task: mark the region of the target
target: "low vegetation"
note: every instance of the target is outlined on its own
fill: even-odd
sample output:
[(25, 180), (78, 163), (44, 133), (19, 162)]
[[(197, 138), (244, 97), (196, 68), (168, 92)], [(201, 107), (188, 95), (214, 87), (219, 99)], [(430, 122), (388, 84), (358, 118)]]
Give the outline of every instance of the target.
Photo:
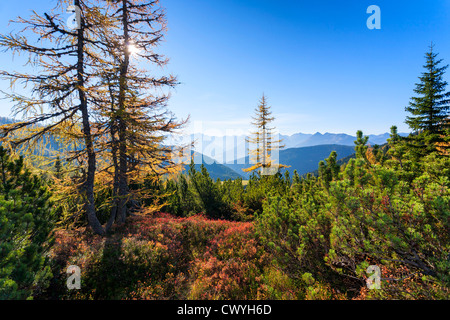
[[(444, 70), (431, 46), (426, 65), (409, 106), (407, 122), (413, 132), (408, 137), (400, 137), (394, 125), (387, 145), (370, 147), (362, 131), (357, 132), (354, 154), (339, 162), (336, 150), (318, 163), (316, 174), (301, 175), (279, 170), (287, 165), (273, 166), (272, 151), (281, 146), (281, 141), (266, 136), (272, 129), (270, 122), (274, 120), (264, 97), (257, 111), (255, 136), (248, 141), (256, 145), (251, 177), (247, 181), (213, 179), (205, 166), (196, 167), (193, 162), (184, 173), (174, 159), (186, 148), (166, 145), (164, 139), (187, 123), (178, 120), (166, 109), (169, 96), (163, 89), (173, 88), (178, 81), (172, 76), (154, 77), (130, 56), (139, 48), (139, 57), (151, 65), (166, 66), (167, 60), (155, 51), (166, 30), (165, 14), (158, 1), (126, 0), (73, 1), (83, 15), (78, 29), (68, 31), (57, 11), (65, 7), (66, 1), (58, 0), (56, 10), (41, 16), (34, 12), (31, 18), (18, 21), (42, 40), (35, 46), (19, 33), (0, 35), (0, 47), (14, 52), (29, 54), (33, 74), (0, 71), (1, 77), (33, 87), (29, 98), (13, 92), (5, 95), (17, 104), (14, 110), (23, 120), (0, 125), (0, 299), (325, 299), (450, 299), (450, 93), (445, 91)], [(39, 141), (51, 137), (65, 147), (56, 154), (39, 154)], [(67, 285), (69, 266), (77, 266), (81, 272), (81, 288), (70, 290)]]

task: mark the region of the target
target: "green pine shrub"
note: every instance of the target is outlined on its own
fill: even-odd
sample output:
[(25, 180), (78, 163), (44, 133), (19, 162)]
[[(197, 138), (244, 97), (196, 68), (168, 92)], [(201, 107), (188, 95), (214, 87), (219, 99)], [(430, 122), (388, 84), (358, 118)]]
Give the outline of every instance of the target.
[(46, 288), (52, 275), (46, 253), (52, 240), (52, 231), (55, 225), (57, 214), (50, 199), (51, 195), (44, 181), (25, 168), (23, 158), (12, 159), (4, 148), (0, 146), (0, 299), (29, 299)]

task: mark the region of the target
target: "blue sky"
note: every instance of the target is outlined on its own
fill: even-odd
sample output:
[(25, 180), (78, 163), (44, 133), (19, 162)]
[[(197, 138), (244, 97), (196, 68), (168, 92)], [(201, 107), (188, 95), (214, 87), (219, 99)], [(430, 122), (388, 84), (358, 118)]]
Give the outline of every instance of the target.
[[(176, 75), (181, 83), (173, 92), (169, 107), (180, 119), (191, 115), (191, 124), (201, 121), (204, 129), (216, 129), (217, 134), (234, 129), (247, 129), (255, 108), (263, 92), (267, 95), (279, 131), (284, 134), (326, 132), (354, 134), (359, 128), (367, 134), (387, 133), (391, 125), (397, 125), (402, 133), (409, 130), (404, 123), (406, 115), (404, 108), (408, 103), (425, 61), (424, 56), (432, 40), (444, 63), (450, 63), (450, 1), (438, 0), (396, 1), (374, 0), (321, 1), (281, 0), (160, 0), (166, 9), (169, 30), (160, 51), (171, 59), (164, 71)], [(54, 0), (18, 0), (0, 2), (0, 32), (5, 33), (12, 29), (7, 20), (20, 15), (27, 16), (30, 10), (44, 12), (55, 4)], [(365, 24), (370, 15), (365, 12), (370, 5), (378, 5), (381, 10), (381, 30), (369, 30)], [(13, 63), (9, 54), (1, 53), (0, 59), (1, 68), (20, 65), (17, 60)], [(9, 116), (11, 105), (6, 101), (0, 101), (0, 116)], [(6, 88), (6, 83), (0, 83), (0, 88)]]

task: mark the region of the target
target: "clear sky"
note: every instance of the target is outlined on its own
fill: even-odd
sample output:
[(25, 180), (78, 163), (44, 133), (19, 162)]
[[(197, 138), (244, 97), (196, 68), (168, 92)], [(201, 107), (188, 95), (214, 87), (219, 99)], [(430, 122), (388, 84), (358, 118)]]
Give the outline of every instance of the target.
[[(169, 107), (180, 119), (191, 115), (191, 124), (201, 120), (204, 129), (216, 129), (217, 134), (232, 129), (247, 129), (255, 108), (263, 92), (267, 95), (279, 131), (284, 134), (325, 132), (354, 134), (360, 128), (366, 135), (387, 132), (392, 125), (398, 125), (400, 133), (409, 131), (404, 122), (406, 115), (404, 108), (408, 103), (425, 61), (424, 55), (432, 40), (444, 63), (450, 63), (450, 1), (446, 0), (329, 0), (319, 1), (283, 0), (161, 0), (162, 5), (166, 8), (169, 30), (159, 52), (167, 55), (171, 60), (165, 71), (177, 75), (181, 83), (173, 92)], [(55, 0), (22, 0), (10, 1), (0, 0), (0, 32), (4, 33), (13, 29), (7, 22), (18, 15), (27, 16), (32, 9), (43, 13), (55, 4)], [(381, 30), (369, 30), (365, 24), (370, 15), (366, 11), (370, 5), (378, 5), (381, 10)], [(3, 52), (0, 56), (0, 68), (15, 66), (20, 67), (19, 60), (12, 62), (10, 55)], [(11, 104), (0, 100), (0, 115), (9, 117)], [(6, 88), (6, 83), (0, 83), (0, 88)]]

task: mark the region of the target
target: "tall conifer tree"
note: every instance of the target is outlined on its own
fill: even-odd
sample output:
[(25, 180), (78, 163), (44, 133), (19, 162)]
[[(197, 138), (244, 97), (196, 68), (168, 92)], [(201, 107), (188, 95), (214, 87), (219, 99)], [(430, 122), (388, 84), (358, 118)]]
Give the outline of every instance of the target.
[(414, 132), (408, 139), (410, 147), (414, 150), (417, 155), (424, 155), (436, 150), (436, 145), (444, 142), (446, 131), (449, 127), (450, 93), (446, 91), (447, 82), (443, 78), (448, 65), (440, 65), (443, 59), (437, 59), (438, 54), (433, 51), (434, 47), (431, 43), (430, 50), (426, 55), (426, 63), (424, 66), (425, 70), (419, 78), (420, 82), (416, 84), (414, 91), (418, 96), (412, 98), (405, 110), (411, 114), (405, 121)]
[(263, 95), (255, 111), (252, 124), (256, 129), (256, 131), (252, 132), (252, 136), (246, 140), (254, 148), (249, 151), (251, 161), (254, 165), (248, 168), (242, 170), (246, 172), (250, 172), (260, 168), (263, 175), (273, 171), (272, 169), (275, 169), (273, 173), (275, 173), (281, 168), (286, 166), (275, 163), (277, 159), (273, 159), (273, 153), (284, 147), (281, 143), (283, 141), (279, 139), (274, 140), (274, 132), (275, 128), (271, 127), (271, 123), (275, 120), (266, 99), (265, 95)]
[(135, 189), (131, 190), (130, 185), (140, 185), (144, 179), (153, 177), (157, 179), (164, 174), (172, 173), (180, 168), (172, 161), (174, 148), (164, 145), (164, 140), (167, 135), (182, 127), (185, 121), (177, 121), (175, 117), (167, 108), (169, 94), (163, 90), (175, 87), (177, 83), (176, 77), (155, 74), (148, 71), (149, 66), (164, 67), (169, 60), (155, 51), (163, 40), (167, 23), (164, 9), (158, 0), (151, 1), (143, 0), (108, 0), (107, 16), (115, 23), (114, 29), (103, 34), (103, 40), (109, 44), (106, 50), (109, 62), (107, 68), (103, 69), (102, 78), (107, 90), (100, 112), (108, 120), (104, 122), (108, 126), (110, 139), (108, 143), (114, 170), (113, 206), (107, 230), (115, 220), (124, 222), (130, 208), (138, 206), (135, 195), (144, 196)]
[[(49, 13), (39, 14), (35, 12), (29, 19), (19, 18), (14, 21), (24, 26), (22, 32), (30, 32), (37, 36), (37, 41), (31, 43), (32, 36), (26, 37), (20, 33), (0, 35), (0, 46), (15, 53), (24, 53), (29, 55), (28, 63), (37, 68), (30, 73), (0, 71), (0, 76), (11, 81), (11, 86), (18, 81), (31, 87), (31, 95), (27, 96), (9, 92), (3, 93), (15, 103), (14, 110), (16, 114), (23, 114), (22, 121), (4, 125), (0, 128), (3, 138), (3, 142), (8, 143), (14, 147), (28, 143), (35, 144), (50, 135), (70, 139), (79, 145), (70, 156), (66, 154), (66, 160), (77, 160), (82, 176), (77, 190), (81, 192), (84, 202), (83, 207), (90, 225), (96, 233), (103, 234), (104, 231), (96, 215), (94, 185), (96, 168), (95, 135), (92, 129), (91, 116), (94, 92), (96, 91), (96, 80), (97, 66), (104, 64), (101, 54), (105, 45), (100, 40), (100, 32), (109, 28), (108, 20), (90, 0), (58, 0), (55, 8)], [(66, 10), (71, 4), (79, 11), (76, 29), (67, 23)]]

